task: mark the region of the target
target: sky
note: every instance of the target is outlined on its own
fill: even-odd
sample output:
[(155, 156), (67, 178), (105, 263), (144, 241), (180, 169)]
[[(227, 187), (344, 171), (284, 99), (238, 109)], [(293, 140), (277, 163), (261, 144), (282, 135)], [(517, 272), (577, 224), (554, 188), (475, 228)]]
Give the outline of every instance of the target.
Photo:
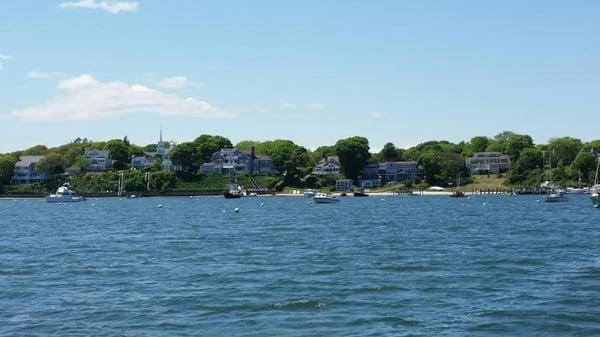
[(127, 137), (140, 146), (157, 141), (160, 127), (166, 139), (187, 142), (202, 134), (220, 134), (235, 142), (245, 140), (289, 139), (308, 148), (334, 144), (338, 139), (358, 135), (367, 137), (374, 151), (389, 141), (402, 148), (430, 140), (462, 141), (478, 135), (492, 136), (504, 130), (529, 134), (540, 144), (553, 137), (570, 136), (587, 141), (600, 138), (600, 43), (600, 1), (448, 1), (256, 0), (252, 1), (156, 0), (119, 1), (99, 0), (5, 0), (0, 9), (0, 153), (22, 149), (38, 144), (61, 145), (81, 136), (96, 141)]

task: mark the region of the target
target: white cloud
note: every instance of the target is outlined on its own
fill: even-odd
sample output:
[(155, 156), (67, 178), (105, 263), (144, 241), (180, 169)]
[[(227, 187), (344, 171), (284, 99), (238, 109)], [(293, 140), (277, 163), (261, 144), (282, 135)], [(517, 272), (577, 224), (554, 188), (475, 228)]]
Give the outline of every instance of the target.
[(296, 106), (292, 103), (286, 102), (282, 102), (281, 104), (281, 108), (284, 109), (294, 109), (295, 107)]
[(61, 8), (79, 9), (81, 8), (86, 9), (90, 9), (101, 10), (113, 14), (117, 14), (121, 12), (132, 12), (137, 11), (139, 3), (136, 1), (108, 1), (86, 0), (81, 0), (79, 1), (71, 1), (60, 3), (59, 6)]
[(61, 75), (61, 74), (57, 72), (42, 72), (34, 70), (30, 70), (27, 75), (30, 79), (49, 79), (62, 76)]
[(306, 106), (308, 109), (313, 110), (323, 110), (325, 108), (323, 104), (317, 102), (313, 102), (311, 103), (307, 103)]
[(163, 88), (174, 89), (178, 89), (183, 88), (189, 85), (189, 83), (188, 79), (184, 76), (176, 76), (172, 77), (163, 79), (158, 82), (158, 85)]
[(383, 117), (383, 114), (380, 112), (371, 112), (370, 114), (369, 112), (369, 117), (373, 118), (374, 119), (379, 119)]
[(6, 61), (12, 59), (13, 57), (14, 56), (0, 53), (0, 70), (4, 69), (3, 68), (3, 61)]
[(222, 117), (234, 116), (236, 114), (226, 111), (220, 110), (206, 102), (193, 98), (185, 98), (161, 92), (138, 84), (132, 85), (120, 81), (106, 82), (100, 82), (90, 75), (84, 74), (79, 76), (61, 81), (57, 87), (61, 92), (58, 96), (43, 103), (12, 112), (13, 115), (23, 120), (58, 120), (62, 119), (75, 120), (89, 120), (113, 117), (119, 115), (138, 112), (158, 114), (164, 116)]

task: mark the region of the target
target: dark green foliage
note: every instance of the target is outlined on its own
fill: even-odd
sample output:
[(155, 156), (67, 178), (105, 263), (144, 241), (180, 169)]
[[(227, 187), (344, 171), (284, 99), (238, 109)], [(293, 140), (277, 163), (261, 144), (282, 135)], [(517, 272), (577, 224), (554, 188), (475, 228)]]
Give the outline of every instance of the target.
[(350, 179), (357, 179), (361, 171), (368, 162), (370, 158), (369, 145), (368, 139), (359, 136), (339, 140), (336, 144), (336, 152), (339, 158), (341, 168), (345, 176)]
[(115, 139), (107, 142), (104, 147), (105, 150), (109, 150), (111, 154), (113, 160), (115, 160), (114, 167), (117, 170), (121, 170), (125, 169), (128, 165), (130, 161), (129, 152), (129, 145), (121, 140)]

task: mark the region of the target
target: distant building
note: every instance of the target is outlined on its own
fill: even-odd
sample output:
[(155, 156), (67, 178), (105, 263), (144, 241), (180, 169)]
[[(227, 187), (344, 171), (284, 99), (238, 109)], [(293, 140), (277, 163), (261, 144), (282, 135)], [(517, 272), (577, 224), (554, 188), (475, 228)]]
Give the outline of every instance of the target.
[[(421, 171), (415, 161), (402, 161), (398, 162), (371, 163), (364, 167), (361, 173), (361, 186), (364, 181), (366, 185), (375, 185), (378, 180), (380, 184), (391, 183), (397, 183), (407, 181), (415, 181), (421, 175)], [(373, 186), (362, 186), (364, 187), (375, 187)]]
[(182, 167), (179, 165), (174, 165), (170, 159), (169, 154), (171, 147), (167, 148), (166, 145), (167, 143), (163, 141), (162, 132), (161, 128), (158, 144), (157, 142), (156, 152), (144, 152), (143, 155), (132, 156), (131, 163), (131, 167), (134, 169), (142, 169), (142, 170), (150, 168), (154, 165), (157, 160), (161, 160), (161, 171), (181, 171)]
[(271, 157), (263, 155), (256, 155), (253, 148), (249, 151), (243, 151), (233, 148), (225, 148), (213, 153), (210, 162), (202, 164), (199, 171), (204, 174), (227, 173), (234, 173), (238, 174), (243, 173), (251, 173), (259, 175), (267, 175), (275, 173)]
[(471, 174), (475, 175), (480, 174), (495, 174), (507, 171), (509, 167), (510, 163), (510, 156), (503, 154), (499, 152), (478, 152), (472, 157), (466, 159), (466, 165)]
[(338, 156), (327, 156), (319, 162), (314, 168), (312, 172), (313, 175), (320, 175), (324, 176), (331, 175), (336, 175), (340, 173), (340, 164)]
[(22, 184), (39, 183), (48, 180), (48, 178), (45, 173), (39, 172), (36, 169), (36, 165), (44, 156), (21, 156), (15, 165), (13, 171), (13, 176), (11, 182), (13, 184)]
[(86, 171), (91, 172), (101, 172), (113, 168), (114, 161), (111, 158), (110, 151), (106, 150), (88, 150), (84, 152), (84, 157), (88, 159), (90, 163), (85, 169)]
[(353, 181), (350, 179), (338, 179), (340, 180), (336, 180), (336, 186), (335, 184), (336, 191), (347, 192), (347, 191), (351, 191), (353, 188)]

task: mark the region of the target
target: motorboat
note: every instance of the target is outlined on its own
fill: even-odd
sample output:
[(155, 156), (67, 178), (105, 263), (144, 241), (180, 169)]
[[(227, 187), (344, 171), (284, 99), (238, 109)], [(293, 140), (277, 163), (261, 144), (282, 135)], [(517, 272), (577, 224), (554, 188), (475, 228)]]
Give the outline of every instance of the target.
[(587, 193), (587, 189), (585, 188), (581, 188), (567, 187), (565, 193), (570, 194), (585, 194)]
[(229, 185), (228, 183), (226, 190), (223, 194), (226, 199), (236, 199), (240, 198), (245, 194), (243, 188), (242, 190), (241, 186), (236, 183), (230, 183)]
[(310, 198), (314, 197), (317, 193), (317, 191), (313, 189), (306, 189), (303, 194), (305, 198)]
[(557, 189), (552, 189), (547, 193), (545, 198), (545, 202), (565, 202), (569, 200), (567, 195), (561, 190)]
[(367, 197), (370, 195), (366, 193), (364, 189), (363, 190), (362, 188), (358, 190), (353, 192), (353, 196), (356, 197)]
[(313, 202), (316, 204), (336, 203), (340, 201), (340, 199), (339, 199), (334, 196), (330, 194), (320, 193), (319, 193), (312, 197)]
[(71, 188), (71, 187), (67, 182), (57, 189), (56, 193), (50, 195), (46, 198), (46, 202), (77, 202), (84, 201), (85, 198), (76, 194)]

